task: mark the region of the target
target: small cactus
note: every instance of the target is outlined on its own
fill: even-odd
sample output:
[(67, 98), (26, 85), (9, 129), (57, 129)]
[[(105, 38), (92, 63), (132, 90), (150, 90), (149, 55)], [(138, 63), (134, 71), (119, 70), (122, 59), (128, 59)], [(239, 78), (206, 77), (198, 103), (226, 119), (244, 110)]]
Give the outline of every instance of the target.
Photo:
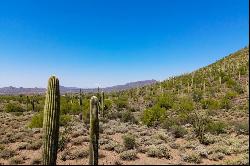
[(98, 165), (98, 148), (99, 130), (99, 121), (98, 117), (99, 107), (99, 102), (97, 97), (96, 96), (92, 96), (90, 100), (90, 127), (89, 131), (90, 135), (89, 154), (90, 154), (89, 161), (89, 165)]
[(60, 99), (59, 80), (54, 76), (53, 76), (49, 78), (47, 91), (46, 96), (44, 111), (43, 130), (43, 165), (54, 165), (56, 164), (57, 156), (58, 142), (59, 130), (59, 126), (60, 106)]

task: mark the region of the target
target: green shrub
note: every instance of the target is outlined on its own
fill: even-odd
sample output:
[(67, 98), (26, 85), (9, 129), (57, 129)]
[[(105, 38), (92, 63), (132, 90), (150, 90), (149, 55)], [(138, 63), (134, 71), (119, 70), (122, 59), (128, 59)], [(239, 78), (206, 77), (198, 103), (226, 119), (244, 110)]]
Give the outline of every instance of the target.
[(117, 107), (118, 110), (125, 108), (129, 107), (128, 106), (128, 102), (127, 98), (120, 98), (114, 101), (114, 102)]
[(200, 157), (199, 153), (195, 152), (191, 152), (188, 154), (182, 156), (184, 157), (182, 157), (184, 161), (188, 162), (189, 163), (197, 163), (197, 164), (201, 163), (201, 155)]
[(175, 125), (170, 128), (170, 129), (173, 134), (175, 138), (179, 138), (184, 137), (184, 135), (188, 134), (187, 133), (186, 129), (183, 127), (179, 125)]
[(200, 142), (200, 143), (205, 144), (205, 135), (207, 128), (208, 124), (210, 121), (210, 120), (207, 114), (203, 111), (204, 112), (200, 111), (198, 111), (196, 112), (191, 115), (192, 119), (192, 123), (194, 130), (194, 131)]
[(71, 105), (71, 109), (70, 113), (76, 115), (77, 115), (82, 112), (82, 108), (80, 107), (79, 103), (74, 103)]
[(217, 100), (211, 99), (203, 99), (201, 100), (202, 108), (205, 109), (211, 109), (209, 110), (218, 109), (219, 108), (219, 104)]
[(233, 88), (233, 90), (239, 94), (243, 94), (244, 92), (244, 90), (240, 84), (236, 84)]
[(161, 125), (162, 128), (166, 129), (170, 129), (172, 126), (177, 124), (178, 120), (177, 118), (173, 117), (167, 117), (163, 119)]
[(69, 124), (67, 123), (70, 123), (72, 119), (73, 118), (69, 115), (60, 115), (60, 121), (59, 119), (60, 126), (65, 126)]
[(169, 151), (166, 146), (162, 145), (156, 145), (158, 146), (152, 145), (148, 147), (147, 156), (152, 157), (163, 158), (170, 159), (171, 155), (170, 155)]
[(174, 100), (173, 96), (169, 95), (164, 95), (164, 96), (159, 98), (157, 104), (158, 105), (162, 108), (165, 108), (167, 110), (172, 108), (173, 106)]
[(30, 128), (42, 128), (43, 126), (43, 112), (39, 112), (37, 113), (33, 116), (29, 125), (27, 126)]
[(237, 95), (235, 92), (230, 91), (226, 93), (225, 98), (230, 100), (231, 99), (235, 98)]
[[(43, 126), (43, 112), (39, 112), (37, 113), (32, 117), (31, 121), (28, 126), (30, 128), (42, 128)], [(71, 116), (69, 115), (60, 115), (60, 121), (59, 119), (60, 126), (64, 126), (68, 124), (71, 120)]]
[(105, 111), (110, 110), (111, 110), (112, 106), (112, 100), (106, 99), (105, 98), (104, 105), (104, 109)]
[(193, 101), (188, 98), (182, 98), (184, 99), (180, 99), (180, 101), (178, 105), (176, 106), (179, 112), (184, 112), (188, 113), (194, 110), (194, 105)]
[(193, 101), (198, 102), (200, 102), (203, 97), (203, 92), (199, 90), (195, 90), (192, 94)]
[(135, 160), (137, 157), (137, 151), (135, 150), (127, 150), (129, 151), (125, 151), (120, 154), (120, 158), (123, 160)]
[(224, 97), (225, 98), (220, 99), (220, 108), (222, 109), (226, 109), (227, 110), (231, 108), (232, 107), (231, 104), (230, 100), (228, 98)]
[(129, 110), (122, 112), (121, 116), (122, 114), (121, 120), (122, 122), (126, 122), (137, 123), (137, 122), (134, 116), (131, 112), (132, 111)]
[(5, 112), (9, 112), (7, 113), (14, 112), (23, 112), (26, 110), (22, 108), (20, 104), (18, 104), (8, 103), (5, 108)]
[(144, 124), (148, 126), (155, 126), (160, 123), (161, 117), (162, 119), (165, 114), (166, 110), (162, 108), (157, 105), (149, 109), (143, 111), (142, 118), (143, 125)]
[(218, 121), (220, 122), (213, 122), (212, 121), (208, 124), (207, 128), (207, 131), (213, 134), (218, 134), (225, 133), (227, 128), (227, 126), (224, 122)]
[(135, 136), (131, 134), (125, 134), (127, 135), (123, 135), (122, 139), (123, 137), (123, 143), (125, 148), (129, 150), (135, 148), (136, 144), (135, 140)]
[(232, 80), (234, 79), (228, 78), (228, 80), (226, 82), (227, 87), (232, 88), (236, 85), (236, 81)]
[(240, 122), (234, 122), (234, 125), (233, 123), (235, 131), (239, 134), (243, 134), (248, 135), (249, 133), (249, 124), (247, 120)]

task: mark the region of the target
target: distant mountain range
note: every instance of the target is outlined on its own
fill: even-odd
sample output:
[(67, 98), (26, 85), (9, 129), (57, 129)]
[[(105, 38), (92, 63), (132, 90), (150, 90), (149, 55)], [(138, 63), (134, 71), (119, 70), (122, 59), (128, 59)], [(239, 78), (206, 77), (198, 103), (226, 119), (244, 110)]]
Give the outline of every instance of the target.
[[(28, 88), (18, 87), (20, 88), (10, 86), (8, 87), (6, 87), (0, 88), (0, 94), (42, 94), (46, 92), (46, 88), (36, 88), (38, 87), (32, 88)], [(118, 91), (131, 89), (132, 88), (141, 87), (146, 85), (150, 85), (155, 83), (158, 81), (151, 79), (153, 80), (146, 80), (142, 81), (132, 82), (122, 85), (118, 85), (104, 88), (100, 88), (101, 91), (108, 92)], [(74, 87), (68, 87), (60, 86), (60, 90), (61, 94), (70, 93), (78, 93), (80, 89), (81, 88)], [(82, 88), (81, 87), (82, 92), (97, 92), (98, 89), (96, 88)]]

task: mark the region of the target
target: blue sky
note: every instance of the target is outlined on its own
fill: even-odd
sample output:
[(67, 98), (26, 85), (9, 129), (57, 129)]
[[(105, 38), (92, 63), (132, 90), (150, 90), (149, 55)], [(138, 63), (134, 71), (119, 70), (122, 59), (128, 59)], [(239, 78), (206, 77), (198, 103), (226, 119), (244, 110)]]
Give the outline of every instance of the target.
[(163, 80), (173, 75), (189, 72), (211, 63), (249, 44), (249, 4), (248, 0), (118, 0), (84, 0), (62, 0), (58, 1), (40, 0), (6, 0), (0, 2), (0, 87), (8, 86), (27, 87), (46, 87), (48, 77), (53, 74), (59, 77), (61, 85), (87, 88), (99, 86), (103, 87), (125, 83), (133, 81), (150, 79)]

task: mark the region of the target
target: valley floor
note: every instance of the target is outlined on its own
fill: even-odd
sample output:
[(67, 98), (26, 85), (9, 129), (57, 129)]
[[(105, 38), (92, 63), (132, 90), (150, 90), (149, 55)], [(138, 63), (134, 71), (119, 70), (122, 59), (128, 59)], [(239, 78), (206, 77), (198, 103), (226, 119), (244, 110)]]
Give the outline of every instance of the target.
[[(231, 133), (216, 135), (208, 135), (210, 145), (202, 145), (194, 135), (189, 126), (185, 126), (189, 132), (182, 138), (174, 138), (172, 134), (163, 129), (159, 129), (149, 128), (145, 126), (119, 122), (119, 121), (110, 120), (100, 124), (100, 137), (99, 142), (100, 146), (99, 155), (99, 164), (102, 165), (114, 164), (119, 165), (134, 164), (139, 165), (150, 164), (154, 165), (167, 164), (241, 164), (249, 163), (248, 153), (249, 147), (249, 135), (238, 135)], [(22, 115), (16, 116), (11, 114), (0, 112), (0, 121), (1, 125), (0, 132), (0, 164), (41, 164), (42, 140), (42, 129), (30, 129), (26, 127), (34, 113), (30, 112), (26, 112)], [(66, 127), (60, 127), (61, 136), (59, 142), (61, 149), (58, 154), (57, 164), (65, 164), (70, 165), (75, 164), (88, 165), (88, 146), (89, 142), (88, 131), (88, 126), (86, 126), (75, 116), (72, 124)], [(136, 143), (136, 147), (131, 150), (124, 149), (123, 136), (131, 132), (135, 137)]]

